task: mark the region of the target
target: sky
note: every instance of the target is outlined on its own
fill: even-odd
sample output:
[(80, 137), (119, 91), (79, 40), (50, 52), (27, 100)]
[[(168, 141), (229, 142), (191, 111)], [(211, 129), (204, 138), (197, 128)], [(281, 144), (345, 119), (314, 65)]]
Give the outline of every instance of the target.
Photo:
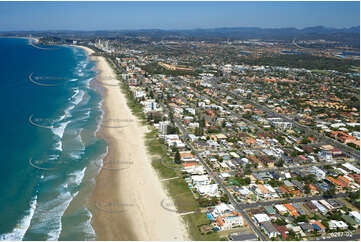
[(313, 26), (320, 26), (340, 28), (358, 26), (360, 22), (360, 2), (355, 2), (0, 2), (0, 31), (37, 30), (112, 30), (135, 29), (183, 29), (229, 27), (251, 27), (274, 28), (290, 27), (301, 28)]

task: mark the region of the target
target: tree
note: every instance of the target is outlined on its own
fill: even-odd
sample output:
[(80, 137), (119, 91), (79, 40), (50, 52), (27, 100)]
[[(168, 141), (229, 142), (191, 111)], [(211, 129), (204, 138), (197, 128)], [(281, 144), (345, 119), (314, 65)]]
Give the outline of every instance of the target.
[(174, 121), (173, 112), (169, 112), (169, 119), (173, 124)]
[(286, 223), (285, 221), (281, 219), (277, 219), (277, 221), (276, 219), (274, 223), (280, 226), (285, 225), (287, 225), (287, 221)]
[(306, 194), (310, 194), (311, 190), (309, 186), (309, 184), (306, 184), (304, 187), (305, 192)]
[(330, 187), (325, 193), (326, 196), (330, 197), (335, 195), (336, 191), (337, 190), (333, 187)]
[(306, 216), (307, 215), (301, 215), (299, 216), (295, 219), (295, 221), (296, 223), (301, 222), (307, 222), (308, 220)]
[(199, 123), (201, 124), (199, 124), (201, 129), (203, 129), (205, 126), (205, 119), (203, 118), (201, 118)]
[(224, 203), (228, 203), (229, 202), (229, 198), (228, 198), (227, 194), (223, 194), (221, 198), (219, 199)]
[(175, 153), (174, 161), (176, 164), (180, 164), (181, 163), (181, 159), (180, 154), (178, 150), (178, 148)]
[(173, 134), (177, 133), (177, 128), (175, 127), (176, 126), (171, 125), (167, 126), (167, 134)]

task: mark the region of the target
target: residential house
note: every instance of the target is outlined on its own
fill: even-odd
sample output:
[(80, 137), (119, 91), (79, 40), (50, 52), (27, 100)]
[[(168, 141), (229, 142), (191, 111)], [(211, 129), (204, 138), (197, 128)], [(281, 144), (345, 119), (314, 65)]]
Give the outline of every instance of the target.
[(345, 215), (345, 214), (340, 217), (348, 224), (352, 227), (356, 229), (356, 227), (357, 229), (359, 225), (358, 223), (355, 219), (348, 215)]
[(348, 228), (348, 226), (345, 222), (341, 221), (333, 220), (329, 220), (331, 221), (328, 221), (329, 228), (332, 230), (339, 229), (344, 230)]
[(285, 206), (281, 204), (277, 204), (276, 206), (275, 204), (275, 207), (279, 214), (284, 215), (288, 212), (288, 210)]
[(309, 233), (313, 231), (314, 231), (314, 227), (309, 223), (301, 222), (303, 223), (299, 223), (299, 225), (303, 231), (303, 232), (308, 233)]
[(256, 214), (253, 216), (256, 222), (259, 224), (269, 221), (271, 221), (271, 218), (266, 214), (262, 213), (260, 214)]
[(265, 233), (269, 238), (275, 238), (280, 235), (281, 235), (280, 233), (273, 225), (270, 221), (262, 222), (260, 226)]
[(326, 231), (326, 227), (318, 221), (312, 221), (310, 222), (316, 231), (322, 234), (324, 234)]
[(217, 196), (218, 198), (220, 195), (218, 189), (218, 184), (214, 183), (216, 184), (212, 184), (200, 185), (202, 184), (195, 185), (195, 187), (200, 195), (204, 195), (208, 196), (213, 197)]
[(311, 200), (311, 203), (315, 206), (316, 206), (319, 211), (321, 212), (319, 213), (326, 214), (328, 211), (328, 209), (326, 208), (317, 201), (315, 200)]
[(360, 213), (356, 211), (352, 211), (351, 213), (350, 211), (350, 216), (351, 216), (355, 219), (358, 224), (360, 224)]
[(208, 175), (195, 175), (191, 176), (192, 181), (194, 185), (206, 185), (210, 184), (211, 181)]

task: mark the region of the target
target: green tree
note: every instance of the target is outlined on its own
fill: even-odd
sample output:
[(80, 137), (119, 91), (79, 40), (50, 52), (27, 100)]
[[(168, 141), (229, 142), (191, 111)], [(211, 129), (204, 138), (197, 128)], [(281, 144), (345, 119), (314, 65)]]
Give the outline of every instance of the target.
[(175, 153), (174, 160), (174, 161), (176, 164), (180, 164), (181, 163), (181, 159), (180, 154), (178, 150), (178, 148)]
[(309, 186), (309, 184), (306, 184), (304, 187), (305, 192), (306, 194), (310, 194), (311, 190)]
[(227, 194), (223, 194), (221, 198), (219, 199), (224, 203), (228, 203), (229, 202), (229, 198), (228, 198)]

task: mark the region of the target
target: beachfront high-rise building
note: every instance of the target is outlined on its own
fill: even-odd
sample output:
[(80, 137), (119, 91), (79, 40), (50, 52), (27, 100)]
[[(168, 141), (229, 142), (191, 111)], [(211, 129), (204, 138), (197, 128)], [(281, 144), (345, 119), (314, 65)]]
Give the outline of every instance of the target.
[(159, 130), (161, 134), (166, 135), (167, 133), (167, 128), (169, 124), (169, 121), (161, 121), (163, 122), (159, 122)]

